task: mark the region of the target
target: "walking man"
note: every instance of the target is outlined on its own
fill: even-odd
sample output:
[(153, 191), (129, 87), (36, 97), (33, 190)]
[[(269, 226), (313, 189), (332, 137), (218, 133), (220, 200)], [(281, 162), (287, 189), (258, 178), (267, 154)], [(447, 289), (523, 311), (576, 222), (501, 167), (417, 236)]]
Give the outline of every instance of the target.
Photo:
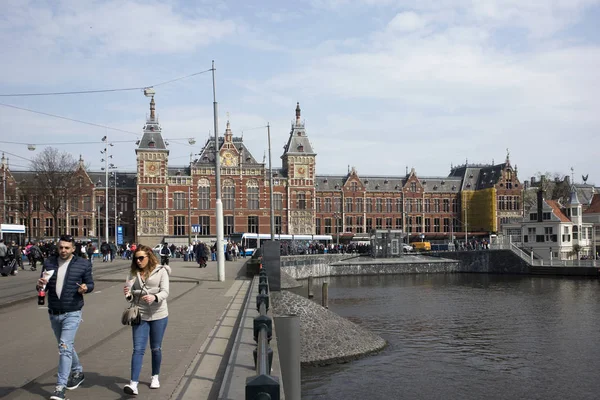
[(59, 354), (58, 376), (55, 390), (50, 400), (65, 400), (65, 389), (71, 390), (77, 388), (84, 380), (83, 370), (74, 347), (75, 336), (81, 320), (84, 302), (83, 295), (93, 291), (94, 287), (91, 263), (87, 260), (74, 255), (74, 241), (72, 236), (61, 236), (58, 245), (58, 256), (50, 257), (44, 262), (43, 271), (53, 272), (48, 281), (43, 274), (37, 283), (37, 290), (45, 288), (47, 294), (49, 319), (58, 344)]

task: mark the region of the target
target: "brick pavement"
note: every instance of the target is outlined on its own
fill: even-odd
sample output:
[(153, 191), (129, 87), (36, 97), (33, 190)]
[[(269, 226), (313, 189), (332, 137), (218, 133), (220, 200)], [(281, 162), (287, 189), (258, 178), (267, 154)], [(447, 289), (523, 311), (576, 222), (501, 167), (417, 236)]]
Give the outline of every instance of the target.
[[(148, 399), (217, 399), (221, 376), (225, 368), (230, 338), (222, 332), (232, 332), (237, 320), (230, 315), (239, 315), (237, 309), (249, 286), (249, 280), (245, 279), (243, 266), (245, 259), (234, 262), (225, 262), (226, 280), (222, 282), (217, 281), (216, 262), (209, 262), (208, 268), (200, 269), (195, 263), (172, 260), (171, 291), (169, 302), (169, 323), (163, 343), (163, 361), (161, 369), (161, 389), (149, 390), (151, 355), (147, 348), (142, 370), (139, 398)], [(130, 361), (132, 349), (131, 328), (120, 325), (119, 319), (125, 303), (122, 297), (122, 287), (125, 277), (123, 271), (97, 279), (97, 288), (102, 288), (86, 299), (82, 323), (77, 337), (76, 346), (87, 378), (80, 388), (67, 392), (67, 399), (115, 399), (128, 398), (122, 391), (123, 385), (129, 381)], [(54, 387), (57, 361), (56, 346), (46, 315), (40, 316), (43, 310), (34, 310), (38, 324), (42, 324), (45, 332), (37, 336), (39, 350), (28, 349), (25, 344), (20, 354), (29, 353), (22, 361), (27, 365), (37, 362), (33, 355), (43, 354), (45, 370), (32, 380), (8, 395), (6, 399), (37, 399), (48, 398)], [(50, 363), (54, 366), (50, 369), (46, 368)]]

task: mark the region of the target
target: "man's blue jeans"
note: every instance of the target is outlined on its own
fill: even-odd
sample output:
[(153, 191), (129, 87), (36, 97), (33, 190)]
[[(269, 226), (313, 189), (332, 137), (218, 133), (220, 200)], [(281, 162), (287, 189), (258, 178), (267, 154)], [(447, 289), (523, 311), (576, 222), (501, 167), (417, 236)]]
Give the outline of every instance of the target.
[(147, 321), (142, 320), (140, 324), (132, 326), (133, 346), (133, 351), (131, 363), (131, 381), (138, 382), (142, 366), (145, 350), (149, 338), (152, 357), (152, 376), (159, 375), (162, 357), (161, 345), (168, 322), (168, 317), (159, 320)]
[(49, 314), (51, 325), (58, 343), (59, 353), (59, 360), (57, 386), (66, 386), (71, 372), (82, 372), (82, 368), (77, 354), (74, 348), (74, 342), (77, 331), (81, 321), (82, 310), (56, 315)]

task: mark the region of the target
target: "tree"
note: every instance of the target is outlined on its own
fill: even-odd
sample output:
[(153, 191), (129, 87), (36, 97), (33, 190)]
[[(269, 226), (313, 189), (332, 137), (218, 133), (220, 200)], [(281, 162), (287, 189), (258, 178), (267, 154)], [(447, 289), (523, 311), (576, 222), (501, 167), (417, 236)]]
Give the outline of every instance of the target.
[(59, 233), (58, 227), (59, 215), (66, 210), (67, 201), (70, 197), (79, 195), (81, 190), (79, 186), (79, 180), (76, 172), (78, 168), (78, 163), (70, 153), (65, 152), (61, 152), (57, 149), (52, 147), (46, 147), (42, 152), (33, 159), (31, 163), (32, 169), (35, 173), (34, 181), (37, 193), (43, 193), (43, 199), (42, 204), (45, 210), (51, 214), (53, 219), (53, 224), (52, 235), (56, 237)]
[(546, 200), (558, 200), (562, 205), (566, 205), (570, 198), (571, 189), (568, 175), (561, 174), (556, 172), (552, 173), (547, 171), (546, 173), (536, 172), (536, 182), (538, 182), (538, 186), (525, 191), (523, 201), (525, 210), (529, 210), (533, 207), (537, 207), (537, 192), (541, 183), (541, 177), (545, 176), (545, 182), (542, 189), (545, 191), (544, 198)]
[(27, 231), (29, 234), (29, 241), (31, 241), (32, 229), (31, 223), (35, 212), (40, 209), (40, 200), (43, 196), (35, 182), (33, 175), (29, 175), (19, 182), (18, 181), (15, 209), (24, 220), (27, 227)]

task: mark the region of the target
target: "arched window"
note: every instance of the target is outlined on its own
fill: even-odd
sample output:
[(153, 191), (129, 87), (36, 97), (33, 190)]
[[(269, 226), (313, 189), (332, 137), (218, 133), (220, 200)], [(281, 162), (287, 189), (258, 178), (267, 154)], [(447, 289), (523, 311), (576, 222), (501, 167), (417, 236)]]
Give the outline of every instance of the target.
[(198, 209), (205, 210), (210, 209), (210, 182), (205, 178), (199, 180), (198, 185)]
[(247, 184), (247, 208), (255, 210), (259, 209), (259, 191), (258, 182), (255, 180), (250, 180)]
[(223, 182), (223, 208), (227, 210), (233, 210), (235, 205), (235, 185), (232, 179), (228, 179)]

